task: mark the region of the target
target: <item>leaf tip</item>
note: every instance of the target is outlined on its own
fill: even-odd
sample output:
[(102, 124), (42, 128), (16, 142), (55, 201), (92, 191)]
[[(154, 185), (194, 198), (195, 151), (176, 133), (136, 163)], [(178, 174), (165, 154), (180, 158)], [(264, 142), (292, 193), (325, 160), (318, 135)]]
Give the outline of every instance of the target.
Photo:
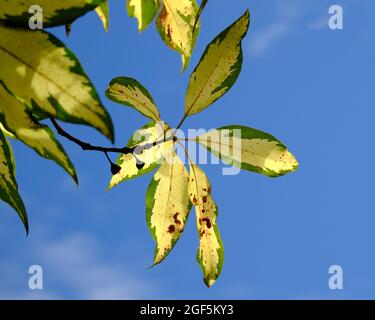
[(71, 176), (77, 187), (79, 186), (79, 181), (77, 173), (74, 171), (74, 172)]
[(26, 222), (24, 224), (26, 235), (27, 238), (29, 235), (29, 225), (27, 219)]
[(209, 277), (203, 279), (205, 284), (208, 288), (210, 288), (216, 283), (216, 279), (213, 279)]
[(24, 227), (26, 235), (27, 238), (29, 234), (29, 224), (28, 217), (26, 211), (23, 211), (25, 212), (19, 213), (19, 215), (20, 217)]
[(115, 142), (115, 136), (113, 124), (111, 120), (110, 119), (107, 123), (107, 131), (108, 132), (104, 133), (107, 138), (108, 138), (113, 145)]

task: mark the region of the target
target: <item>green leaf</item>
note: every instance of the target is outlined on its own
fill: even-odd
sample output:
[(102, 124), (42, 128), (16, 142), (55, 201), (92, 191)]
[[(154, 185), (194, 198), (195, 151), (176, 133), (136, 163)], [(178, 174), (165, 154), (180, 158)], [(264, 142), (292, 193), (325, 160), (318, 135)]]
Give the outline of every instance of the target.
[(273, 136), (258, 130), (243, 126), (233, 125), (216, 129), (209, 132), (196, 138), (199, 143), (225, 162), (236, 167), (246, 170), (266, 175), (272, 177), (277, 177), (296, 170), (298, 167), (298, 162), (282, 143)]
[(154, 261), (154, 265), (163, 261), (172, 249), (182, 233), (184, 229), (187, 218), (191, 208), (188, 193), (188, 187), (189, 175), (181, 159), (173, 152), (172, 159), (161, 165), (151, 181), (147, 190), (146, 197), (146, 218), (148, 226), (156, 243), (156, 247)]
[(193, 115), (200, 112), (209, 106), (222, 96), (233, 86), (239, 75), (242, 65), (242, 50), (241, 43), (247, 32), (250, 20), (249, 10), (244, 15), (217, 36), (207, 47), (197, 66), (191, 75), (188, 88), (186, 93), (185, 104), (185, 116)]
[(132, 78), (126, 77), (116, 77), (111, 81), (107, 90), (106, 91), (106, 96), (111, 100), (118, 103), (129, 106), (133, 108), (141, 113), (146, 116), (156, 121), (160, 121), (160, 115), (158, 110), (152, 97), (145, 87), (144, 87), (136, 80)]
[(25, 228), (27, 234), (28, 232), (28, 220), (26, 210), (22, 200), (19, 194), (18, 189), (17, 183), (15, 177), (15, 170), (12, 151), (11, 148), (2, 131), (0, 129), (0, 198), (11, 206), (18, 214)]
[(199, 22), (196, 28), (196, 32), (193, 33), (194, 23), (198, 10), (197, 4), (195, 0), (164, 0), (162, 10), (156, 21), (158, 30), (162, 38), (167, 45), (174, 50), (178, 51), (182, 55), (183, 69), (184, 71), (189, 63), (192, 52), (196, 42), (196, 38), (199, 32)]
[(1, 20), (14, 25), (18, 27), (29, 28), (29, 20), (33, 15), (33, 13), (29, 13), (29, 8), (33, 5), (39, 5), (43, 10), (43, 27), (49, 27), (70, 24), (76, 19), (89, 11), (93, 10), (105, 0), (60, 0), (56, 1), (46, 0), (31, 1), (17, 0), (0, 0), (0, 20)]
[(108, 32), (109, 22), (109, 9), (107, 0), (106, 0), (98, 6), (95, 10), (97, 14), (102, 22), (104, 28), (106, 32)]
[(210, 287), (215, 283), (221, 272), (224, 260), (224, 249), (223, 245), (216, 222), (218, 211), (217, 207), (211, 195), (211, 185), (205, 173), (195, 164), (190, 164), (190, 173), (188, 191), (190, 199), (196, 209), (196, 221), (199, 238), (199, 247), (197, 253), (197, 260), (200, 265), (204, 275), (204, 281), (207, 286)]
[(75, 169), (69, 158), (61, 145), (56, 138), (52, 130), (48, 126), (40, 124), (33, 118), (29, 110), (12, 95), (6, 88), (4, 84), (0, 80), (0, 120), (6, 129), (14, 135), (18, 139), (33, 149), (44, 158), (53, 160), (71, 175), (77, 183), (77, 177)]
[(42, 117), (54, 117), (65, 121), (89, 125), (97, 129), (113, 141), (113, 129), (110, 117), (104, 108), (94, 88), (74, 54), (68, 49), (56, 38), (47, 32), (8, 28), (0, 25), (0, 59), (1, 63), (0, 78), (11, 92), (31, 110)]
[(127, 0), (127, 7), (128, 15), (137, 19), (138, 21), (138, 31), (142, 31), (153, 21), (160, 6), (160, 0)]
[[(173, 141), (167, 141), (169, 142), (161, 143), (154, 147), (146, 149), (144, 149), (142, 153), (135, 156), (132, 154), (121, 154), (117, 160), (117, 164), (121, 167), (120, 173), (113, 175), (108, 187), (108, 191), (120, 183), (140, 176), (151, 172), (163, 163), (166, 155), (173, 145)], [(163, 122), (156, 122), (152, 121), (137, 130), (127, 144), (128, 147), (140, 146), (139, 147), (161, 140), (164, 136), (164, 132), (170, 128)], [(144, 163), (142, 168), (137, 168), (137, 158), (139, 162)]]

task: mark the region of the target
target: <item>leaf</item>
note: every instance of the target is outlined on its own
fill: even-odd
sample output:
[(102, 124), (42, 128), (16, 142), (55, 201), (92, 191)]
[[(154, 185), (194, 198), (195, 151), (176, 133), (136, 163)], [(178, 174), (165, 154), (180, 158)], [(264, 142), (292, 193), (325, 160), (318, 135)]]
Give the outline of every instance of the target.
[(164, 0), (162, 10), (156, 21), (158, 30), (162, 38), (167, 45), (174, 50), (178, 51), (182, 55), (183, 71), (184, 71), (189, 63), (193, 48), (194, 48), (199, 29), (199, 23), (197, 27), (197, 32), (193, 32), (195, 18), (198, 11), (198, 7), (195, 0)]
[(148, 226), (156, 243), (156, 247), (154, 261), (154, 265), (163, 261), (172, 249), (182, 233), (184, 229), (187, 218), (191, 208), (188, 193), (188, 187), (189, 175), (181, 159), (174, 153), (173, 154), (171, 161), (166, 162), (160, 166), (150, 183), (146, 195), (146, 217)]
[(0, 121), (0, 129), (6, 137), (11, 137), (9, 138), (15, 139), (16, 137), (4, 127), (2, 123)]
[(193, 27), (193, 32), (194, 34), (195, 30), (197, 24), (204, 9), (207, 4), (208, 0), (202, 0), (202, 1), (196, 16), (195, 19)]
[(142, 31), (153, 21), (160, 6), (160, 0), (127, 0), (127, 11), (129, 16), (138, 19), (138, 31)]
[[(164, 158), (167, 152), (173, 145), (172, 140), (167, 142), (158, 144), (157, 146), (144, 150), (142, 154), (136, 155), (139, 161), (143, 162), (144, 166), (141, 168), (137, 168), (137, 161), (133, 154), (121, 154), (117, 160), (117, 164), (121, 167), (121, 171), (113, 176), (109, 184), (108, 189), (109, 190), (120, 183), (140, 176), (151, 172), (164, 162)], [(128, 147), (141, 146), (161, 140), (164, 136), (164, 130), (166, 131), (170, 128), (165, 123), (152, 121), (136, 131), (127, 144)]]
[(109, 14), (108, 1), (106, 0), (97, 7), (96, 8), (95, 10), (97, 14), (102, 22), (104, 28), (106, 32), (108, 32), (109, 22)]
[(0, 0), (0, 20), (10, 23), (19, 27), (29, 28), (29, 20), (33, 15), (33, 13), (29, 13), (29, 8), (33, 5), (37, 5), (42, 8), (43, 20), (43, 27), (49, 27), (69, 24), (89, 11), (93, 10), (105, 0), (61, 0), (57, 1), (45, 0), (32, 1), (12, 0)]
[(69, 49), (55, 37), (47, 32), (16, 29), (0, 26), (0, 59), (1, 63), (0, 78), (11, 92), (34, 112), (43, 117), (54, 117), (65, 121), (89, 125), (97, 129), (113, 141), (113, 129), (110, 117), (102, 105), (94, 88), (77, 59)]
[(71, 175), (77, 183), (77, 177), (75, 169), (69, 158), (61, 145), (56, 138), (52, 130), (48, 126), (39, 124), (32, 116), (23, 104), (16, 100), (16, 99), (6, 88), (4, 84), (0, 80), (0, 120), (8, 131), (9, 131), (18, 139), (33, 149), (44, 158), (53, 160)]
[(112, 79), (106, 92), (106, 96), (111, 100), (118, 103), (129, 106), (133, 108), (141, 113), (146, 116), (156, 121), (160, 121), (160, 115), (158, 110), (153, 99), (147, 89), (142, 86), (138, 81), (132, 78), (126, 77), (117, 77)]
[(15, 177), (15, 168), (14, 166), (12, 150), (2, 131), (0, 129), (0, 198), (11, 206), (18, 214), (25, 228), (27, 234), (28, 232), (28, 220), (26, 210), (22, 200), (18, 192), (18, 188), (17, 183)]
[(211, 195), (211, 185), (205, 173), (195, 164), (190, 164), (190, 173), (188, 189), (190, 199), (196, 209), (196, 220), (199, 237), (199, 247), (197, 253), (197, 260), (200, 265), (204, 275), (204, 281), (207, 286), (210, 287), (215, 283), (221, 272), (224, 260), (224, 250), (223, 245), (216, 222), (218, 211), (217, 207)]
[(232, 87), (239, 75), (242, 65), (242, 52), (241, 43), (247, 32), (250, 19), (249, 11), (246, 11), (244, 15), (217, 36), (207, 47), (198, 64), (190, 77), (189, 85), (186, 93), (185, 104), (185, 116), (193, 115), (202, 111), (221, 97)]
[(225, 162), (229, 164), (242, 169), (259, 173), (272, 177), (277, 177), (296, 170), (298, 167), (298, 162), (282, 143), (273, 136), (258, 130), (243, 126), (233, 125), (213, 130), (196, 138), (198, 142)]

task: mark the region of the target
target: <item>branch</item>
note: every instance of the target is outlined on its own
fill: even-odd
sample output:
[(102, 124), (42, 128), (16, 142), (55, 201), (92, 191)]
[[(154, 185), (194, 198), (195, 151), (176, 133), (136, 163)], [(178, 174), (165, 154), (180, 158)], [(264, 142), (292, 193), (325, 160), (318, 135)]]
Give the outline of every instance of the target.
[(149, 149), (160, 144), (171, 140), (176, 141), (176, 139), (173, 134), (170, 137), (161, 139), (152, 143), (147, 143), (141, 146), (138, 145), (133, 147), (124, 147), (120, 148), (112, 147), (107, 147), (95, 146), (81, 140), (73, 136), (64, 130), (57, 122), (55, 118), (50, 118), (50, 120), (57, 131), (59, 135), (63, 136), (72, 142), (80, 146), (83, 150), (96, 151), (107, 153), (109, 152), (113, 153), (130, 154), (141, 154), (145, 149)]
[(64, 130), (57, 122), (54, 118), (50, 118), (51, 121), (53, 125), (59, 134), (64, 137), (78, 145), (84, 150), (98, 151), (103, 152), (110, 152), (121, 153), (125, 154), (132, 153), (134, 152), (135, 148), (131, 148), (125, 147), (121, 148), (107, 147), (94, 146), (86, 142), (84, 142), (75, 137), (74, 137)]

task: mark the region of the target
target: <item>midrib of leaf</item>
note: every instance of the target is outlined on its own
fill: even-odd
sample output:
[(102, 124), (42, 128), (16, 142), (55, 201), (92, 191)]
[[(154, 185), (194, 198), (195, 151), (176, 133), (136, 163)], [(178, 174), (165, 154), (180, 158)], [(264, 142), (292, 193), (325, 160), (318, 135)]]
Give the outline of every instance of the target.
[(79, 100), (74, 96), (69, 93), (68, 91), (64, 90), (61, 86), (56, 83), (43, 73), (37, 70), (32, 66), (26, 62), (24, 61), (19, 57), (8, 50), (1, 46), (0, 45), (0, 50), (4, 51), (6, 53), (12, 57), (25, 65), (34, 72), (40, 75), (47, 80), (52, 83), (59, 89), (74, 100), (80, 104), (85, 106), (86, 107), (90, 110), (91, 110), (91, 107), (85, 103)]
[[(198, 209), (200, 213), (200, 205), (201, 204), (200, 199), (198, 192), (198, 185), (196, 177), (197, 177), (194, 167), (195, 166), (191, 166), (191, 168), (194, 173), (194, 183), (196, 187), (197, 192), (198, 204)], [(209, 239), (207, 239), (209, 249), (210, 253), (211, 253), (211, 240)], [(214, 264), (211, 254), (209, 254), (210, 258), (210, 265), (213, 266)], [(215, 226), (212, 226), (212, 230), (214, 227)], [(216, 225), (216, 220), (215, 223)], [(211, 198), (211, 195), (210, 196)]]
[(193, 102), (192, 102), (190, 107), (189, 107), (185, 113), (185, 115), (187, 115), (189, 114), (191, 110), (194, 106), (197, 101), (201, 96), (202, 93), (206, 87), (207, 84), (211, 78), (212, 74), (213, 76), (213, 71), (215, 70), (218, 65), (218, 64), (223, 56), (223, 54), (219, 54), (219, 58), (216, 63), (213, 67), (209, 77), (207, 79), (204, 83), (204, 85), (202, 89), (201, 89), (197, 95), (197, 96)]

